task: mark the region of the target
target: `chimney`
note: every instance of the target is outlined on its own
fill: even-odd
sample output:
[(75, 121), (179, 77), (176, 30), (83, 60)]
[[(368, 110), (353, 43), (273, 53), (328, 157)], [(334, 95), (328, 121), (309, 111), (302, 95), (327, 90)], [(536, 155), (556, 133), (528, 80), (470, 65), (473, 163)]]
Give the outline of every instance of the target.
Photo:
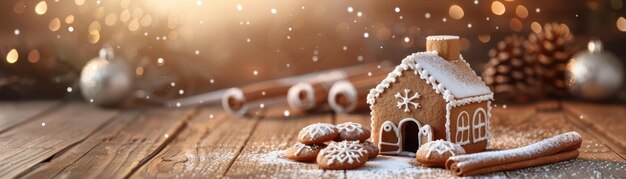
[(460, 41), (458, 36), (441, 35), (439, 36), (429, 36), (427, 37), (426, 48), (427, 51), (437, 51), (438, 55), (443, 58), (449, 61), (452, 61), (460, 59)]

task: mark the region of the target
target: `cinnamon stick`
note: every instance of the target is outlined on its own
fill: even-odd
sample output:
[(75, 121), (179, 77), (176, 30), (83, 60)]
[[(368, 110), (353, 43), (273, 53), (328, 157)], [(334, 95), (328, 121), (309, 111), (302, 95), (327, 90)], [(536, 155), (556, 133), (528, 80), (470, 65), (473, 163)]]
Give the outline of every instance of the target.
[[(371, 68), (379, 64), (364, 64), (345, 68), (328, 70), (323, 72), (313, 73), (305, 75), (261, 82), (256, 83), (240, 87), (231, 88), (224, 92), (224, 96), (222, 98), (222, 104), (226, 112), (232, 115), (239, 116), (244, 116), (252, 106), (248, 105), (249, 102), (285, 96), (291, 87), (296, 84), (302, 82), (336, 81), (342, 79), (347, 79), (347, 74), (362, 73), (364, 68)], [(334, 74), (329, 76), (328, 74)]]
[(460, 176), (472, 176), (503, 171), (514, 170), (532, 167), (549, 164), (572, 159), (576, 158), (580, 155), (578, 150), (569, 150), (571, 151), (563, 152), (538, 158), (522, 161), (505, 164), (482, 168), (474, 170), (464, 173), (454, 173), (455, 175)]
[(365, 76), (356, 77), (347, 81), (336, 82), (331, 88), (329, 92), (328, 101), (329, 105), (335, 112), (340, 113), (348, 113), (359, 109), (363, 109), (367, 108), (366, 97), (370, 90), (373, 88), (383, 80), (391, 69), (384, 69), (377, 73)]
[(514, 167), (520, 167), (541, 165), (543, 161), (537, 161), (540, 158), (553, 156), (549, 158), (556, 162), (571, 159), (572, 154), (561, 154), (564, 153), (568, 153), (579, 148), (582, 142), (581, 136), (576, 132), (568, 132), (538, 142), (527, 146), (513, 149), (477, 153), (473, 154), (454, 156), (449, 158), (446, 163), (446, 168), (451, 170), (455, 175), (462, 176), (466, 176), (473, 173), (482, 173), (488, 171), (499, 171), (507, 169), (520, 169)]
[[(293, 86), (289, 90), (287, 96), (287, 100), (289, 104), (293, 109), (305, 111), (314, 109), (319, 107), (326, 103), (328, 98), (329, 91), (333, 83), (339, 80), (335, 78), (327, 78), (321, 75), (320, 78), (311, 82), (303, 82)], [(345, 73), (346, 78), (341, 80), (359, 79), (364, 77), (373, 71), (378, 71), (381, 69), (385, 69), (390, 68), (390, 64), (385, 61), (379, 65), (373, 64), (359, 65), (359, 68), (347, 71), (341, 71)]]

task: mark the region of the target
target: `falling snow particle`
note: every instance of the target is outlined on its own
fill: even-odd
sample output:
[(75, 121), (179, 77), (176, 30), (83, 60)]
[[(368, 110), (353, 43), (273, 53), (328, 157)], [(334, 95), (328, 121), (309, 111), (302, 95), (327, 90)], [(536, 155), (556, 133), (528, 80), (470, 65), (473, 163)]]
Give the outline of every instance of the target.
[(347, 49), (347, 46), (343, 46), (342, 49), (343, 51), (347, 51), (348, 47)]
[(259, 106), (260, 108), (264, 108), (265, 107), (264, 103), (261, 103)]
[(176, 83), (175, 82), (171, 82), (170, 85), (171, 87), (175, 87), (176, 85)]
[(265, 90), (264, 92), (263, 90), (261, 93), (262, 96), (265, 96), (266, 94)]
[(257, 76), (258, 75), (258, 71), (256, 70), (254, 70), (253, 73), (254, 76)]
[(164, 59), (163, 58), (159, 58), (157, 59), (157, 63), (159, 66), (163, 66), (164, 64)]
[(184, 94), (184, 90), (182, 89), (180, 89), (179, 92), (180, 95), (183, 95)]
[(20, 30), (19, 29), (15, 29), (14, 32), (14, 34), (17, 35), (15, 36), (20, 35)]
[(313, 62), (317, 62), (318, 60), (318, 56), (313, 56), (312, 59)]
[(290, 66), (289, 62), (288, 64), (287, 62), (286, 67), (289, 68)]
[(347, 12), (352, 13), (354, 9), (352, 8), (354, 7), (348, 7), (347, 10)]
[(368, 72), (367, 74), (370, 78), (372, 76), (372, 72)]
[(474, 0), (474, 4), (476, 5), (480, 2), (478, 0)]
[(394, 11), (397, 13), (401, 12), (400, 11), (400, 8), (399, 7), (395, 7)]
[(198, 51), (197, 49), (195, 52), (195, 55), (199, 55), (200, 53), (199, 49)]
[(214, 79), (210, 79), (210, 83), (212, 84), (216, 81)]
[(536, 8), (535, 11), (536, 13), (540, 13), (541, 11), (541, 9), (540, 8)]
[(472, 24), (470, 23), (468, 23), (467, 27), (470, 28), (472, 28)]
[(367, 32), (366, 32), (363, 34), (364, 38), (368, 38), (369, 37), (369, 33)]
[(364, 60), (364, 57), (360, 55), (357, 57), (358, 62), (359, 61), (360, 62)]
[(443, 22), (447, 22), (447, 18), (443, 18), (442, 20)]
[(288, 31), (292, 31), (292, 27), (290, 27), (289, 26)]
[(68, 93), (71, 93), (73, 91), (72, 87), (67, 87), (67, 89), (66, 89)]
[(405, 44), (406, 43), (410, 42), (410, 38), (409, 37), (405, 37), (404, 40)]
[(197, 0), (196, 3), (197, 6), (202, 6), (203, 2), (202, 0)]
[(290, 116), (290, 112), (287, 110), (286, 109), (283, 113), (285, 117), (289, 117)]
[(505, 104), (503, 105), (502, 106), (503, 109), (507, 109), (507, 105)]
[(277, 14), (277, 10), (274, 8), (272, 8), (271, 11), (272, 14)]
[(46, 124), (47, 123), (43, 122), (41, 124), (42, 127), (46, 126)]
[(424, 17), (427, 19), (430, 19), (431, 18), (431, 14), (429, 13), (425, 13)]
[(250, 43), (248, 42), (251, 42), (251, 40), (252, 39), (248, 38), (247, 37), (246, 42)]
[(181, 105), (180, 101), (179, 103), (178, 101), (176, 104), (176, 107), (180, 107)]
[(75, 29), (71, 26), (69, 26), (68, 29), (69, 32), (73, 32), (74, 30)]
[(214, 117), (213, 113), (212, 115), (211, 113), (209, 116), (210, 119), (213, 119)]
[(164, 136), (165, 138), (169, 138), (169, 134), (165, 134)]
[(359, 11), (358, 13), (357, 11), (357, 16), (360, 17), (362, 17), (363, 13)]

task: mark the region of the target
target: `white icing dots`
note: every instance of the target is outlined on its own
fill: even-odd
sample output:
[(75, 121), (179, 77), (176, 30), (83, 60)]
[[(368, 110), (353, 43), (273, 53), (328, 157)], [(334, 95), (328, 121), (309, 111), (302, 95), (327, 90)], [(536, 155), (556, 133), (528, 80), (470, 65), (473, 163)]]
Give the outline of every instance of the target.
[(363, 127), (361, 124), (352, 122), (346, 122), (341, 124), (340, 124), (336, 126), (339, 132), (344, 132), (342, 131), (349, 132), (355, 132), (355, 130), (358, 134), (362, 134), (363, 132)]
[(312, 124), (306, 127), (301, 130), (298, 136), (298, 139), (302, 140), (307, 136), (309, 136), (309, 138), (314, 138), (323, 136), (330, 133), (334, 131), (335, 127), (334, 125), (326, 123), (315, 123), (317, 124)]
[(344, 141), (340, 142), (333, 142), (320, 152), (327, 160), (327, 165), (331, 165), (335, 163), (342, 164), (346, 163), (351, 164), (356, 162), (360, 162), (360, 160), (363, 156), (367, 154), (366, 150), (363, 147), (358, 141)]

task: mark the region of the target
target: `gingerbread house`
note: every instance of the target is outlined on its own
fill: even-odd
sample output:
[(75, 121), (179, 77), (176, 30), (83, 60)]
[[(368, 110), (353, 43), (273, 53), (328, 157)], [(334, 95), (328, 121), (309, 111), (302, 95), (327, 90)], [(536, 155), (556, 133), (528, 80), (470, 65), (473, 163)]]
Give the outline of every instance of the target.
[(491, 103), (494, 95), (481, 79), (470, 67), (460, 54), (459, 36), (428, 36), (427, 41), (427, 51), (412, 54), (406, 57), (383, 81), (370, 91), (367, 97), (367, 102), (370, 106), (371, 114), (372, 140), (379, 146), (382, 154), (413, 155), (420, 146), (429, 141), (441, 139), (460, 144), (469, 153), (479, 152), (484, 150), (490, 137), (489, 131), (491, 112)]

